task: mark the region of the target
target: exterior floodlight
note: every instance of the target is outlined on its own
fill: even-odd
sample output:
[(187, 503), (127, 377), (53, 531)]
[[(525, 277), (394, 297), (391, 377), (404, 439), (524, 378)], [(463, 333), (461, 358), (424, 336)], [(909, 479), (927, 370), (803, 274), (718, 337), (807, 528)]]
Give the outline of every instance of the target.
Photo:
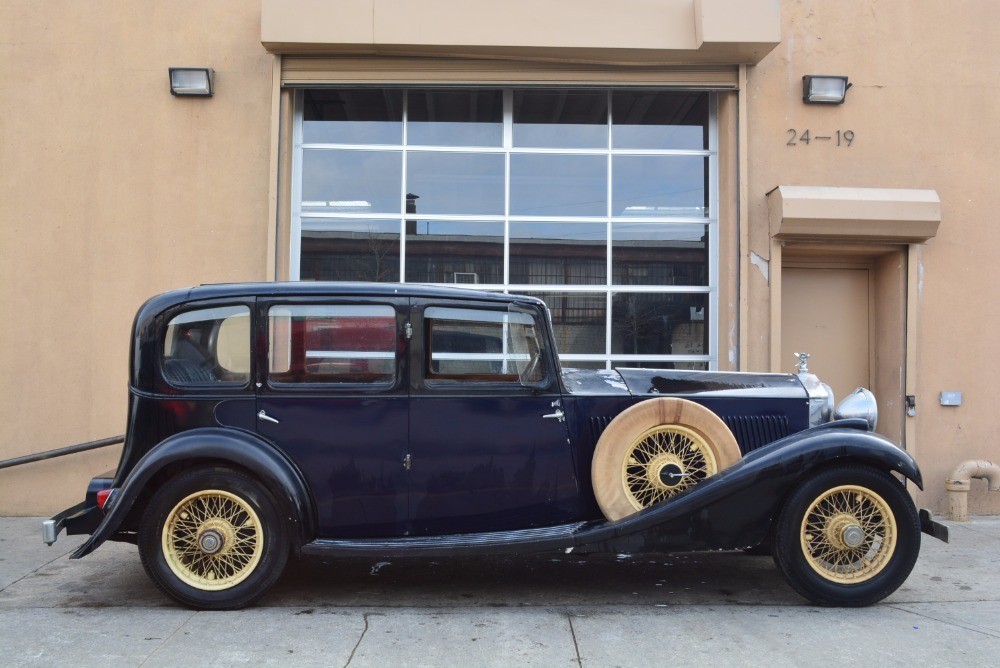
[(803, 101), (808, 104), (842, 104), (845, 100), (847, 90), (853, 85), (848, 82), (848, 76), (806, 75), (803, 78)]
[(213, 68), (190, 68), (170, 67), (169, 74), (171, 94), (177, 96), (213, 96), (213, 88), (214, 72)]

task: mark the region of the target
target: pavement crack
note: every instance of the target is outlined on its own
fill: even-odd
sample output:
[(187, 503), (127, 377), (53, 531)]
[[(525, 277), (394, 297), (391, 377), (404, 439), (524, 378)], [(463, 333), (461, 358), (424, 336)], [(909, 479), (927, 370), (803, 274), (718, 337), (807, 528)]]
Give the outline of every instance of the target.
[(0, 587), (0, 593), (22, 581), (26, 578), (36, 573), (49, 565), (70, 554), (76, 549), (74, 548), (55, 557), (49, 561), (39, 566), (33, 570), (25, 574), (3, 587)]
[(901, 605), (890, 605), (884, 606), (899, 611), (915, 615), (922, 618), (938, 622), (943, 624), (986, 636), (994, 638), (1000, 638), (1000, 634), (986, 630), (981, 627), (970, 626), (953, 621), (929, 615), (915, 610), (909, 609)]
[(574, 626), (572, 620), (572, 616), (570, 613), (566, 613), (570, 631), (574, 646), (576, 661), (578, 666), (582, 668), (582, 659), (579, 648)]
[(352, 651), (347, 661), (344, 666), (344, 668), (348, 668), (352, 661), (358, 648), (363, 640), (369, 628), (369, 613), (363, 613), (364, 627), (359, 638)]
[(176, 629), (165, 638), (161, 640), (158, 644), (138, 665), (140, 667), (147, 664), (150, 659), (155, 655), (164, 647), (186, 626), (189, 621), (195, 617), (198, 613), (197, 611), (192, 611), (177, 627)]

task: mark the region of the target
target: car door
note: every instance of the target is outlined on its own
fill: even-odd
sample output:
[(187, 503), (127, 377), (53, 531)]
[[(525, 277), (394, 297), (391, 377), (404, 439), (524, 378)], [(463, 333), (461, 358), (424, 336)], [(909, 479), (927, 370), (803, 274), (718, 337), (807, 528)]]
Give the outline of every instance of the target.
[(408, 301), (401, 298), (347, 298), (259, 300), (258, 341), (266, 341), (258, 366), (263, 372), (257, 396), (257, 431), (288, 455), (300, 469), (314, 495), (320, 536), (354, 537), (402, 535), (407, 523), (407, 485), (404, 461), (408, 426), (406, 342), (403, 332)]
[(503, 302), (467, 303), (413, 299), (411, 318), (415, 335), (411, 347), (411, 408), (409, 418), (410, 529), (417, 536), (507, 530), (559, 524), (574, 519), (579, 514), (578, 491), (552, 349), (547, 339), (541, 307), (516, 306)]

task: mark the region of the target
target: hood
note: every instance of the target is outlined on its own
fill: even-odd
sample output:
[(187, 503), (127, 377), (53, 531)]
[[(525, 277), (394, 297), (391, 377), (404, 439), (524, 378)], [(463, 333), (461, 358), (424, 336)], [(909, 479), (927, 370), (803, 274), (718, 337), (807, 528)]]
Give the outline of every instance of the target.
[(767, 374), (759, 373), (622, 368), (614, 370), (563, 369), (564, 388), (571, 394), (600, 395), (629, 395), (637, 397), (669, 396), (718, 397), (755, 396), (773, 398), (806, 399), (808, 395), (800, 381), (792, 374)]

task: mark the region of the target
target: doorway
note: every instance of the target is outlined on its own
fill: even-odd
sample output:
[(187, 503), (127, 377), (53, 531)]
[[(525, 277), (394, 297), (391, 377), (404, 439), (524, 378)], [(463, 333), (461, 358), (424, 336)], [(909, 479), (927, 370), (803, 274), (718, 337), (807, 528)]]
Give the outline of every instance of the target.
[(875, 393), (879, 409), (878, 432), (902, 444), (904, 436), (904, 421), (906, 290), (906, 252), (894, 247), (838, 249), (839, 255), (833, 255), (830, 248), (787, 245), (782, 255), (780, 371), (794, 370), (794, 352), (810, 353), (809, 370), (832, 387), (838, 402), (858, 387), (867, 387)]

